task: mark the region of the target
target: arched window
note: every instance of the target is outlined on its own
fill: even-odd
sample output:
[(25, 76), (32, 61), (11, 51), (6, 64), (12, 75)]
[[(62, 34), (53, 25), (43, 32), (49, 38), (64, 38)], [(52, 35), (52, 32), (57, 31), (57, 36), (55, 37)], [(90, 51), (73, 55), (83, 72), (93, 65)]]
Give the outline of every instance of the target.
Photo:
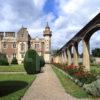
[(22, 39), (24, 36), (24, 34), (21, 34)]
[(6, 42), (4, 42), (3, 45), (4, 48), (8, 47), (7, 46)]
[(24, 51), (25, 47), (25, 44), (23, 43), (21, 43), (21, 51)]
[(14, 41), (13, 46), (13, 48), (16, 48), (16, 43)]
[(38, 49), (39, 48), (39, 44), (37, 42), (35, 45), (35, 49)]

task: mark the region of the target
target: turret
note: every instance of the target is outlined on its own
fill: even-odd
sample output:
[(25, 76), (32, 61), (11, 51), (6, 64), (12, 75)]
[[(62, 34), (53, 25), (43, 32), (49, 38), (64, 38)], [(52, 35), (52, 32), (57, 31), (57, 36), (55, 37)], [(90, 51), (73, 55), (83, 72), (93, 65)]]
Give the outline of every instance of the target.
[(44, 58), (46, 63), (51, 63), (51, 41), (52, 31), (51, 31), (49, 26), (48, 23), (47, 24), (44, 31), (43, 30), (44, 41), (45, 39), (45, 44), (44, 49), (45, 47), (44, 52)]
[(48, 26), (48, 21), (44, 31), (42, 32), (44, 33), (43, 36), (45, 37), (46, 36), (50, 36), (51, 38), (52, 34), (52, 30), (51, 32), (49, 25)]

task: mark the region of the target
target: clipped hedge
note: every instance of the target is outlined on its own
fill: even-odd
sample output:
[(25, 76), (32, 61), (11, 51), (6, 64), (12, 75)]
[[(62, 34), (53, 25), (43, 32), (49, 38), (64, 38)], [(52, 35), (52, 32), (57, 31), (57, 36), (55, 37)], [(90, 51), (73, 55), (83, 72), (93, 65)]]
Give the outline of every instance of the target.
[(29, 49), (26, 53), (25, 55), (24, 62), (24, 67), (27, 73), (30, 74), (34, 74), (41, 71), (40, 62), (40, 58), (36, 51), (34, 50)]
[(12, 60), (11, 64), (18, 64), (18, 62), (15, 56)]
[(44, 67), (45, 63), (44, 57), (42, 56), (40, 56), (40, 67)]
[(1, 54), (0, 52), (0, 65), (4, 65), (5, 67), (5, 65), (9, 65), (8, 60), (6, 54)]

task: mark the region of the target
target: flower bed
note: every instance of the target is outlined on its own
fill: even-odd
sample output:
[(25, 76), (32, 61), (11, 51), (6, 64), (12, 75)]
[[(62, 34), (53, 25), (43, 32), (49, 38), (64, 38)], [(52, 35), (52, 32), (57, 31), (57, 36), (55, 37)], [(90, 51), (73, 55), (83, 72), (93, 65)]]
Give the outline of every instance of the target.
[[(96, 75), (93, 74), (89, 72), (84, 70), (84, 66), (81, 66), (79, 67), (79, 66), (74, 66), (72, 63), (71, 65), (67, 66), (66, 65), (61, 65), (61, 64), (55, 64), (56, 66), (68, 73), (71, 77), (74, 78), (74, 80), (78, 80), (77, 82), (74, 83), (80, 83), (82, 86), (83, 84), (88, 84), (96, 80)], [(82, 82), (80, 83), (80, 82)], [(81, 83), (82, 83), (82, 84)]]
[(96, 77), (96, 75), (95, 75), (90, 72), (84, 70), (84, 66), (78, 67), (79, 66), (75, 66), (72, 64), (69, 66), (57, 64), (53, 64), (57, 67), (60, 68), (59, 71), (61, 68), (62, 72), (63, 70), (64, 72), (67, 76), (69, 78), (79, 86), (84, 88), (83, 89), (87, 92), (87, 93), (92, 95), (96, 97), (100, 97), (100, 79), (97, 80)]

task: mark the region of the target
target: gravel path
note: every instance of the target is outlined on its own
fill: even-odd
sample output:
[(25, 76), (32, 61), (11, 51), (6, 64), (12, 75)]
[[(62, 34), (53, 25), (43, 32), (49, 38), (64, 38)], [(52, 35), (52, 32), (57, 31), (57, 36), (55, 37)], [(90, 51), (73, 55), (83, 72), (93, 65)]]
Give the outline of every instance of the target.
[(25, 94), (23, 98), (21, 99), (24, 100), (77, 100), (71, 96), (65, 92), (65, 91), (61, 85), (58, 78), (57, 77), (53, 71), (53, 70), (49, 64), (47, 64), (43, 69), (43, 73), (38, 74), (36, 79)]

